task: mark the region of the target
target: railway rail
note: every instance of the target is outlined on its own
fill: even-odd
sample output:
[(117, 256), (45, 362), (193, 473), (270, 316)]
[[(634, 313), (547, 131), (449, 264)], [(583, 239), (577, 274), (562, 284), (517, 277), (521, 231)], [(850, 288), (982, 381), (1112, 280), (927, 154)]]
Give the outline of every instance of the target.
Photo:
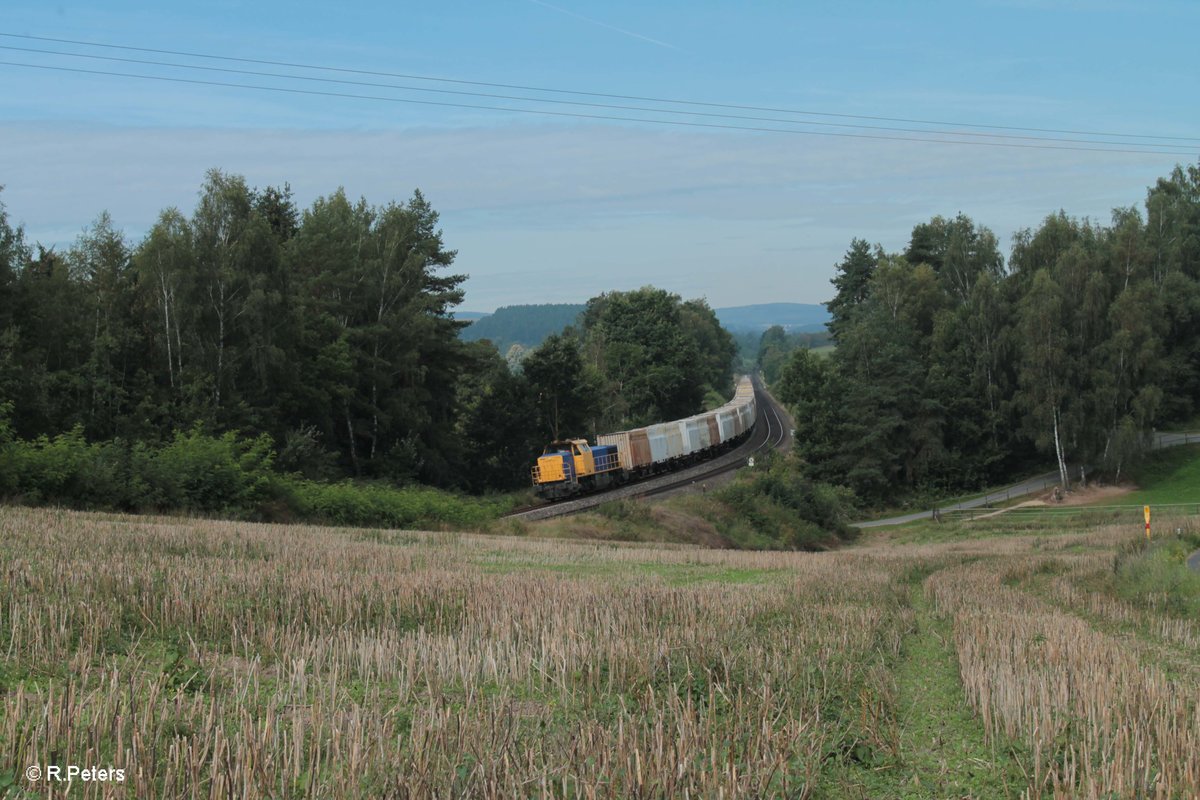
[(578, 513), (614, 500), (642, 498), (698, 488), (703, 489), (706, 481), (746, 466), (749, 458), (774, 450), (784, 451), (790, 447), (791, 422), (787, 415), (767, 392), (757, 377), (752, 378), (759, 411), (758, 419), (747, 440), (731, 451), (701, 464), (671, 473), (650, 478), (602, 492), (513, 511), (505, 518), (532, 521)]

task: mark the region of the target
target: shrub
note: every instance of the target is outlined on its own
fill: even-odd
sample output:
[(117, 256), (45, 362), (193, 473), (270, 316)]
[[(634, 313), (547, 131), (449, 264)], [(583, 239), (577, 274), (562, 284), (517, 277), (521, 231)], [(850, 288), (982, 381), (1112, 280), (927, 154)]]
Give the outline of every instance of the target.
[(6, 466), (3, 486), (7, 494), (14, 494), (33, 504), (49, 502), (72, 506), (110, 509), (123, 507), (128, 499), (126, 491), (128, 464), (123, 443), (119, 442), (89, 444), (84, 439), (81, 426), (51, 438), (44, 436), (32, 441), (13, 440), (3, 444)]
[(1190, 618), (1200, 614), (1200, 574), (1187, 568), (1186, 558), (1196, 547), (1195, 538), (1162, 540), (1149, 545), (1139, 536), (1136, 543), (1121, 548), (1115, 560), (1115, 581), (1118, 594), (1127, 600), (1181, 617)]
[(761, 546), (754, 541), (761, 538), (769, 545), (803, 549), (821, 548), (853, 536), (855, 531), (846, 524), (854, 502), (853, 493), (842, 487), (836, 487), (814, 481), (804, 474), (801, 463), (789, 459), (768, 458), (752, 473), (717, 491), (714, 496), (736, 514), (735, 520), (726, 520), (723, 532), (741, 546)]
[(52, 504), (82, 508), (145, 511), (183, 511), (282, 521), (304, 520), (343, 525), (402, 527), (481, 527), (516, 505), (515, 497), (469, 498), (425, 487), (397, 488), (384, 483), (326, 483), (275, 473), (273, 444), (267, 435), (244, 440), (231, 431), (218, 437), (203, 432), (199, 426), (176, 434), (171, 442), (157, 449), (142, 442), (131, 445), (120, 440), (88, 444), (80, 427), (55, 437), (24, 441), (12, 438), (0, 405), (0, 496), (33, 505)]
[(271, 467), (274, 456), (270, 437), (264, 434), (250, 441), (241, 440), (231, 431), (217, 438), (206, 434), (196, 426), (189, 433), (177, 432), (173, 441), (142, 465), (146, 471), (147, 499), (153, 498), (157, 505), (178, 509), (200, 511), (233, 511), (251, 509), (267, 498), (272, 479)]
[(349, 482), (323, 483), (294, 478), (279, 478), (276, 483), (277, 489), (286, 500), (286, 504), (299, 518), (343, 525), (401, 527), (423, 526), (428, 527), (476, 527), (496, 518), (513, 504), (507, 499), (466, 498), (427, 487), (409, 487), (397, 488), (381, 484), (365, 484)]

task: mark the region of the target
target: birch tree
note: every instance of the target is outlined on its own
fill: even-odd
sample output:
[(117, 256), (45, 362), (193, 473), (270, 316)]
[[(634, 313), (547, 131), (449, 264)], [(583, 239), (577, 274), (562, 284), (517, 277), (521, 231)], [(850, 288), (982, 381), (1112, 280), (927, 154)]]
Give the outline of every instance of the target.
[(193, 277), (194, 261), (191, 229), (187, 221), (177, 209), (169, 208), (162, 212), (135, 255), (134, 264), (144, 304), (153, 309), (157, 319), (153, 338), (161, 348), (160, 357), (165, 365), (167, 382), (172, 396), (176, 396), (180, 387), (185, 360), (184, 349), (182, 300), (189, 294), (189, 283)]
[(1067, 432), (1064, 428), (1064, 406), (1068, 400), (1069, 390), (1065, 375), (1067, 368), (1067, 332), (1063, 324), (1063, 302), (1062, 291), (1048, 269), (1040, 269), (1033, 276), (1030, 290), (1022, 299), (1018, 307), (1018, 332), (1022, 345), (1018, 371), (1019, 379), (1019, 401), (1027, 411), (1027, 423), (1039, 448), (1053, 450), (1062, 488), (1068, 487), (1067, 455), (1063, 447)]

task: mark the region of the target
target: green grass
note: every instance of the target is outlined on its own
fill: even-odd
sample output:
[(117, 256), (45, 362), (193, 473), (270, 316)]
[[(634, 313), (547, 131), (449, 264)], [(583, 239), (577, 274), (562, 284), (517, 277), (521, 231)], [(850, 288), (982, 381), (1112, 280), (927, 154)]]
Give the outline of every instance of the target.
[(1186, 559), (1200, 544), (1200, 535), (1194, 533), (1184, 538), (1167, 538), (1147, 545), (1140, 539), (1122, 550), (1117, 557), (1115, 567), (1115, 589), (1117, 595), (1133, 603), (1185, 619), (1193, 619), (1200, 614), (1200, 573), (1187, 568)]
[(1174, 503), (1200, 503), (1200, 445), (1186, 445), (1164, 449), (1152, 453), (1140, 464), (1131, 471), (1130, 478), (1140, 489), (1119, 499), (1122, 504), (1147, 505)]
[[(1074, 507), (1071, 513), (1025, 515), (1014, 512), (985, 519), (972, 519), (955, 515), (947, 515), (941, 523), (926, 519), (899, 526), (863, 529), (863, 543), (868, 543), (883, 538), (893, 544), (940, 544), (997, 537), (1034, 535), (1044, 537), (1048, 541), (1066, 534), (1077, 534), (1114, 521), (1113, 514), (1106, 510), (1092, 510), (1082, 506)], [(1133, 519), (1127, 514), (1122, 514), (1126, 521)]]
[[(1149, 453), (1143, 461), (1128, 472), (1127, 477), (1140, 488), (1131, 493), (1115, 498), (1104, 498), (1072, 508), (1085, 508), (1093, 506), (1125, 506), (1136, 507), (1160, 504), (1197, 504), (1195, 509), (1183, 509), (1187, 513), (1200, 513), (1200, 445), (1185, 445), (1167, 448)], [(927, 510), (934, 505), (944, 508), (962, 501), (1002, 491), (1011, 483), (978, 491), (935, 499), (931, 498), (914, 499), (908, 505), (890, 508), (870, 513), (865, 520), (883, 519)], [(924, 523), (909, 523), (910, 526), (924, 529), (914, 538), (904, 538), (905, 541), (946, 539), (944, 529), (939, 535), (937, 525), (931, 528)], [(1037, 493), (995, 502), (987, 509), (978, 509), (980, 514), (1033, 499)], [(1095, 515), (1102, 513), (1097, 511), (1093, 515), (1075, 522), (1090, 524), (1125, 520), (1128, 515), (1113, 513), (1108, 520)], [(1066, 510), (1055, 509), (1054, 513), (1078, 516)]]
[(987, 745), (981, 723), (970, 711), (959, 675), (950, 622), (935, 615), (921, 588), (920, 579), (926, 570), (915, 570), (909, 600), (915, 614), (912, 626), (902, 642), (900, 657), (879, 677), (873, 706), (880, 714), (873, 728), (881, 732), (873, 752), (863, 749), (863, 756), (828, 773), (824, 789), (830, 797), (885, 797), (889, 798), (1012, 797), (1026, 785), (1008, 746)]

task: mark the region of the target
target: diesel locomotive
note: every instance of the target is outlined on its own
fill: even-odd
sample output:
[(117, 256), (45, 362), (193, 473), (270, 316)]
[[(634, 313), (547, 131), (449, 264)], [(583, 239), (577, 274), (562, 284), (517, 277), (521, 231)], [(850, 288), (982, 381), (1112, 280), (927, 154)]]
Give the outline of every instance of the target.
[(604, 489), (635, 479), (679, 468), (708, 458), (732, 447), (749, 433), (758, 418), (753, 383), (744, 375), (738, 382), (733, 399), (717, 409), (684, 419), (598, 436), (593, 446), (584, 439), (571, 439), (549, 443), (531, 471), (535, 491), (542, 498), (552, 500)]

